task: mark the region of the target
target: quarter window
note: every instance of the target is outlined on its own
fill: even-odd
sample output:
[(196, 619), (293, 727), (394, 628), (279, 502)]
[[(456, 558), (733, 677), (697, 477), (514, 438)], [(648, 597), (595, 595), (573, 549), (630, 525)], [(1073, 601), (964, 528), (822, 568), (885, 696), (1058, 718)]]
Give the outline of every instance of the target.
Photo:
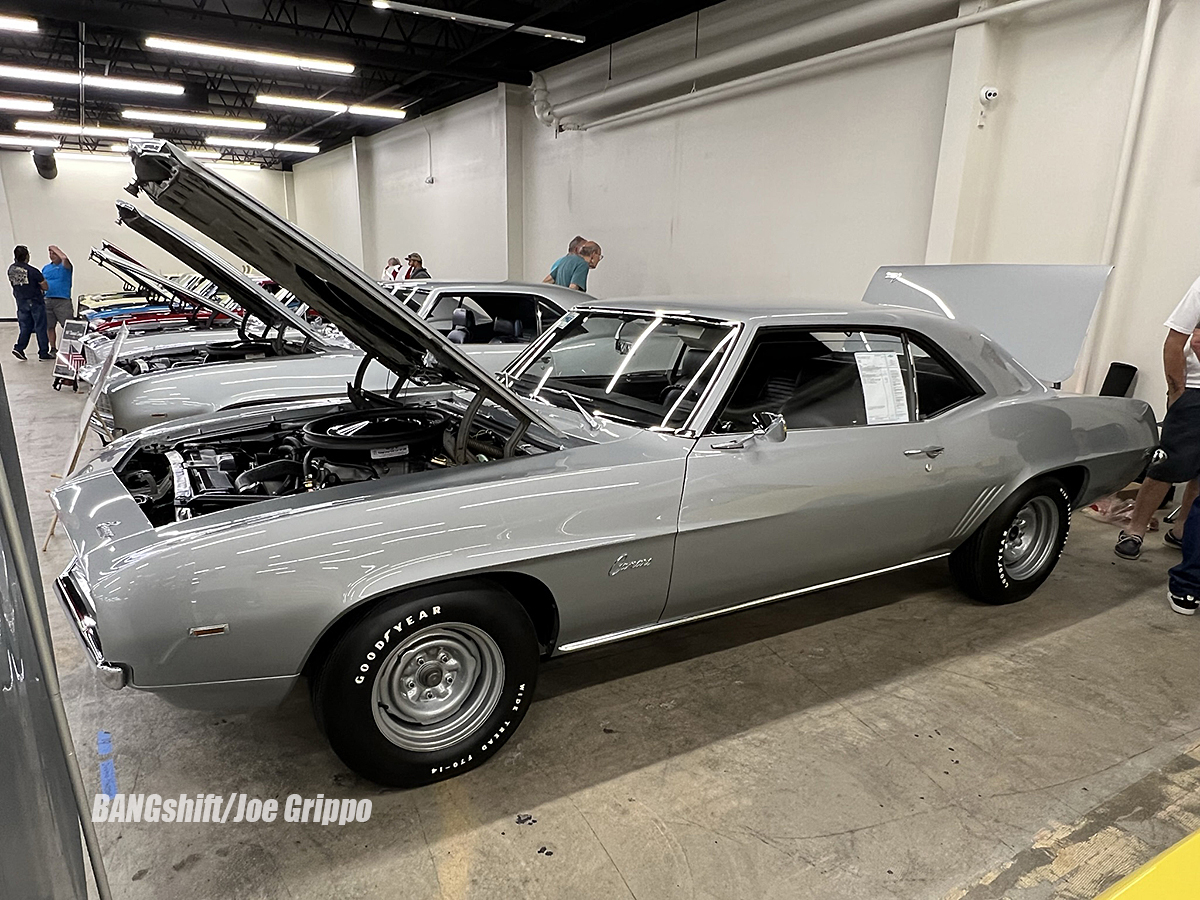
[(925, 338), (910, 334), (908, 343), (915, 379), (919, 417), (925, 420), (973, 398), (979, 392), (960, 375), (943, 362), (939, 353), (933, 351)]

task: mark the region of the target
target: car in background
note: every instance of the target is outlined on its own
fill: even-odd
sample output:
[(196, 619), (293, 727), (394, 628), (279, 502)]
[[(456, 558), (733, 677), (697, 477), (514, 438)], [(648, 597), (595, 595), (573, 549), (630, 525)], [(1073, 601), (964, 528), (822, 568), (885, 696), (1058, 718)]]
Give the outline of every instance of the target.
[[(97, 397), (95, 429), (106, 439), (145, 427), (192, 416), (286, 400), (344, 396), (347, 384), (359, 379), (366, 390), (384, 392), (395, 386), (395, 374), (383, 364), (366, 361), (358, 347), (338, 352), (242, 361), (185, 368), (147, 366), (146, 374), (130, 377), (121, 372)], [(498, 372), (564, 314), (566, 304), (590, 299), (587, 295), (553, 285), (510, 282), (421, 282), (418, 289), (406, 289), (400, 281), (383, 286), (488, 372)], [(146, 366), (141, 357), (130, 359), (130, 348), (123, 348), (119, 364), (127, 370), (131, 365)]]
[(135, 186), (158, 204), (278, 279), (394, 375), (396, 388), (379, 394), (352, 382), (343, 400), (242, 409), (144, 430), (115, 441), (51, 494), (76, 554), (55, 587), (92, 664), (108, 687), (147, 689), (176, 704), (215, 707), (276, 703), (306, 678), (316, 719), (337, 755), (356, 773), (384, 785), (415, 786), (469, 771), (493, 757), (518, 728), (534, 696), (540, 658), (600, 645), (948, 557), (954, 577), (968, 595), (987, 604), (1020, 601), (1048, 579), (1066, 543), (1071, 510), (1125, 484), (1142, 468), (1157, 437), (1153, 413), (1141, 400), (1071, 396), (1044, 386), (1002, 347), (960, 319), (895, 306), (647, 299), (585, 304), (560, 317), (495, 378), (359, 270), (165, 141), (134, 146)]
[[(237, 324), (237, 330), (209, 331), (195, 326), (163, 330), (157, 334), (141, 334), (125, 337), (110, 375), (108, 387), (137, 374), (222, 361), (312, 355), (334, 350), (346, 350), (350, 345), (333, 329), (309, 323), (302, 309), (295, 310), (268, 289), (279, 287), (268, 279), (248, 275), (175, 230), (123, 202), (117, 204), (119, 220), (196, 270), (213, 291), (205, 294), (186, 293), (197, 309), (209, 309), (211, 320), (223, 315)], [(88, 334), (83, 345), (85, 360), (78, 377), (93, 387), (104, 363), (114, 350), (115, 341), (108, 333)], [(154, 290), (184, 292), (183, 287), (168, 287), (167, 279), (126, 264), (124, 269)], [(203, 318), (197, 310), (192, 319)]]
[(138, 288), (139, 302), (126, 305), (110, 305), (102, 309), (83, 311), (82, 316), (88, 323), (89, 333), (104, 334), (126, 326), (132, 334), (171, 330), (200, 330), (235, 327), (240, 318), (228, 297), (220, 294), (216, 285), (199, 276), (176, 280), (156, 274), (108, 249), (91, 248), (89, 259), (100, 267)]

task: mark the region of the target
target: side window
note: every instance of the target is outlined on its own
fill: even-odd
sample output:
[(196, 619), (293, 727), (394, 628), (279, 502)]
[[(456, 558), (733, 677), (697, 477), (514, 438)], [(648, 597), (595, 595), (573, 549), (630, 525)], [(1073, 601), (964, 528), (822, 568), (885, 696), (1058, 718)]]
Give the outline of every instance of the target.
[(962, 403), (977, 395), (977, 389), (941, 360), (941, 354), (934, 351), (926, 338), (911, 334), (908, 341), (914, 373), (919, 418), (927, 419)]
[(540, 326), (539, 333), (549, 328), (556, 323), (563, 314), (562, 310), (544, 301), (538, 301), (538, 314), (540, 321)]
[(914, 410), (909, 390), (907, 355), (900, 335), (865, 332), (823, 332), (782, 329), (766, 329), (757, 337), (716, 420), (715, 432), (740, 432), (754, 429), (756, 413), (767, 412), (781, 414), (791, 429), (863, 426), (909, 422)]

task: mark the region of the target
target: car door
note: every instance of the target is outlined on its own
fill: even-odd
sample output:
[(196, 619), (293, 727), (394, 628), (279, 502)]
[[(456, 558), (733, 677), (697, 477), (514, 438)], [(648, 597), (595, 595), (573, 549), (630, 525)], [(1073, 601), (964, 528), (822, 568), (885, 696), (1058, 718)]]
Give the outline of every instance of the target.
[[(941, 445), (936, 423), (918, 420), (903, 334), (844, 329), (759, 328), (725, 399), (687, 461), (674, 567), (664, 619), (682, 618), (899, 565), (921, 557), (931, 546)], [(752, 436), (755, 416), (781, 414), (789, 427), (781, 443)]]

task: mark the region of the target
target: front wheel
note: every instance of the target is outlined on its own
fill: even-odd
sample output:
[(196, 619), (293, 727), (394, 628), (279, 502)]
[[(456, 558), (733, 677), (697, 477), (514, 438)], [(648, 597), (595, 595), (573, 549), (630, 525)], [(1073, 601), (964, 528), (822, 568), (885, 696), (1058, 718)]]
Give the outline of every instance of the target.
[(1052, 477), (1042, 477), (1028, 482), (1012, 494), (950, 557), (951, 573), (962, 590), (974, 599), (991, 604), (1005, 604), (1023, 599), (1033, 593), (1049, 576), (1061, 555), (1067, 539), (1070, 522), (1070, 499), (1062, 483)]
[(335, 752), (352, 770), (384, 786), (410, 787), (439, 781), (481, 765), (505, 743), (523, 719), (536, 683), (539, 649), (534, 627), (523, 607), (510, 595), (498, 589), (468, 585), (418, 598), (397, 598), (380, 603), (341, 638), (321, 665), (313, 693), (314, 711)]

